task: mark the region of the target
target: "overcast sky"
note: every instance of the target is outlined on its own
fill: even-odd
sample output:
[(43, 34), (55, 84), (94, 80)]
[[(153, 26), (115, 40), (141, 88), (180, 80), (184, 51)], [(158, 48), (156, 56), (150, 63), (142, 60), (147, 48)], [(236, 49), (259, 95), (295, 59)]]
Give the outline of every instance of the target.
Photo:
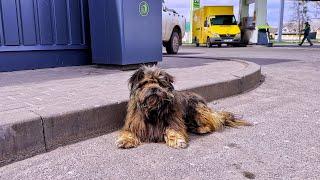
[[(272, 26), (277, 26), (278, 24), (279, 14), (280, 0), (268, 0), (268, 23)], [(176, 10), (180, 13), (184, 14), (188, 19), (190, 15), (190, 0), (165, 0), (167, 4), (168, 7)], [(235, 9), (236, 17), (238, 17), (239, 7), (239, 0), (201, 0), (201, 5), (234, 5)], [(292, 7), (292, 6), (291, 2), (286, 2), (285, 7), (285, 13), (286, 11), (285, 17), (285, 21), (286, 21), (290, 20), (290, 16), (292, 12), (289, 11)], [(252, 10), (255, 8), (251, 8)], [(313, 14), (310, 16), (314, 16)]]

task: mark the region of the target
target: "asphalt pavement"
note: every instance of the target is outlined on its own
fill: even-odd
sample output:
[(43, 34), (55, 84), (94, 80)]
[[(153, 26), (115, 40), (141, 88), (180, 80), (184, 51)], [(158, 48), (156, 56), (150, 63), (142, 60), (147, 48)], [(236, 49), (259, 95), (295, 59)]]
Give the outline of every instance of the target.
[(118, 150), (114, 144), (117, 132), (111, 133), (103, 136), (60, 148), (44, 154), (0, 168), (0, 179), (152, 179), (254, 179), (308, 179), (315, 180), (320, 178), (320, 73), (320, 49), (317, 45), (311, 48), (290, 46), (269, 48), (263, 47), (231, 48), (214, 48), (210, 49), (202, 48), (184, 47), (179, 56), (200, 61), (205, 63), (210, 57), (218, 58), (239, 59), (254, 62), (262, 66), (262, 72), (265, 77), (265, 82), (255, 89), (237, 96), (210, 102), (210, 106), (215, 109), (231, 111), (243, 116), (243, 118), (255, 124), (253, 127), (246, 127), (235, 129), (230, 129), (204, 136), (198, 136), (192, 135), (190, 146), (184, 150), (171, 149), (162, 144), (145, 144), (135, 149), (125, 150)]

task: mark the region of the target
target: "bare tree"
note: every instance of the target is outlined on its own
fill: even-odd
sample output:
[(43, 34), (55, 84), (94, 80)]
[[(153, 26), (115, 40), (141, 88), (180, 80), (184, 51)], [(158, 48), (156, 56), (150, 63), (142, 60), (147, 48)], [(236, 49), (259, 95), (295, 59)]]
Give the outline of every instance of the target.
[(314, 6), (313, 11), (314, 9), (313, 14), (317, 17), (319, 17), (320, 15), (320, 1), (311, 1), (313, 2), (308, 2), (313, 8)]
[(296, 32), (299, 36), (299, 42), (301, 39), (301, 32), (303, 29), (304, 23), (308, 21), (310, 21), (310, 16), (308, 14), (308, 4), (306, 0), (302, 0), (300, 1), (294, 1), (293, 3), (293, 7), (294, 11), (291, 17), (291, 22), (294, 24), (296, 24), (297, 28), (296, 28), (298, 32)]
[(316, 12), (317, 16), (318, 15), (320, 14), (320, 1), (316, 1), (318, 2), (315, 2)]

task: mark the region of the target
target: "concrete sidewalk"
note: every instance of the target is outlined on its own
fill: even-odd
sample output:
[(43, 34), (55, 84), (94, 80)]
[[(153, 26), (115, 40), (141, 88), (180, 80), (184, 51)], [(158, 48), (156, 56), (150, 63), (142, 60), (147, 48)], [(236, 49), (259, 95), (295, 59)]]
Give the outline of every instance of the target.
[[(114, 68), (97, 66), (86, 66), (84, 67), (73, 67), (4, 73), (0, 73), (0, 166), (38, 154), (49, 151), (63, 145), (68, 144), (110, 132), (119, 128), (123, 124), (129, 92), (127, 84), (127, 80), (134, 71), (120, 71)], [(260, 82), (261, 74), (260, 66), (252, 63), (239, 60), (203, 58), (184, 58), (166, 57), (160, 66), (176, 77), (176, 89), (196, 92), (203, 96), (209, 101), (241, 93), (256, 86)]]

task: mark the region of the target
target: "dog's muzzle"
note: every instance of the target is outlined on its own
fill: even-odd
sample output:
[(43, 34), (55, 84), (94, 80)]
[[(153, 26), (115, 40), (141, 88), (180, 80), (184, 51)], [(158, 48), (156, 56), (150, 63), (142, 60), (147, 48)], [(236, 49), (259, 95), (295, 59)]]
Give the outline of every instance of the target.
[(141, 102), (140, 107), (144, 109), (145, 111), (149, 111), (150, 112), (156, 110), (160, 110), (161, 108), (162, 107), (172, 102), (173, 96), (171, 93), (168, 93), (164, 91), (160, 91), (162, 90), (158, 88), (152, 88), (146, 92), (144, 100)]

